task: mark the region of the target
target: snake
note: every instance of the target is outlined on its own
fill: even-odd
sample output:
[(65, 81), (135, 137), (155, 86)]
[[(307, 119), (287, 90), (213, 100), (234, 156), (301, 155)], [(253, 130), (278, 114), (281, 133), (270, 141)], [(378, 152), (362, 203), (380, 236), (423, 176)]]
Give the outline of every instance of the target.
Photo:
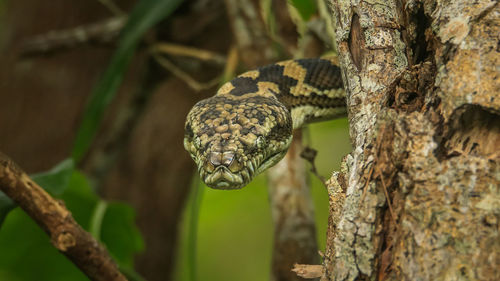
[(239, 189), (245, 186), (257, 175), (279, 162), (285, 155), (291, 143), (293, 130), (313, 122), (338, 118), (346, 115), (346, 99), (340, 70), (336, 57), (286, 60), (245, 72), (220, 87), (214, 96), (201, 100), (194, 105), (187, 115), (185, 125), (184, 146), (196, 164), (200, 177), (207, 186), (216, 189)]

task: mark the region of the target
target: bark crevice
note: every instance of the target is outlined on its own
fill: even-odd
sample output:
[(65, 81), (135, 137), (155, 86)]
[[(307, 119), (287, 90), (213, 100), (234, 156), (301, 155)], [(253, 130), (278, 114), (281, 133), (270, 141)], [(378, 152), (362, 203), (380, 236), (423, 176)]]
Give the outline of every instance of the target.
[(466, 104), (456, 109), (451, 116), (449, 123), (446, 129), (446, 136), (441, 144), (443, 148), (439, 150), (446, 154), (445, 157), (449, 158), (461, 155), (466, 155), (481, 156), (490, 159), (494, 159), (500, 157), (498, 150), (500, 146), (500, 115), (488, 110), (488, 109), (479, 105), (474, 105)]

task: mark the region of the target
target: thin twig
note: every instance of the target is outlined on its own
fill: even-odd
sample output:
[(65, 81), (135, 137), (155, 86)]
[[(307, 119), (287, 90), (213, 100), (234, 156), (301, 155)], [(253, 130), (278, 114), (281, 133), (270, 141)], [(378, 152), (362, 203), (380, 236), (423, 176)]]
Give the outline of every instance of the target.
[(232, 45), (229, 50), (224, 70), (222, 82), (224, 83), (228, 81), (234, 77), (234, 74), (239, 61), (238, 51), (236, 46)]
[(121, 16), (125, 14), (125, 12), (118, 7), (118, 5), (111, 0), (97, 0), (104, 6), (112, 13), (116, 16)]
[[(376, 144), (374, 148), (376, 149), (377, 153), (370, 169), (366, 183), (362, 194), (361, 201), (362, 202), (364, 201), (367, 191), (368, 187), (367, 189), (368, 184), (371, 179), (372, 174), (378, 161), (380, 150), (381, 145), (381, 141), (385, 132), (385, 125), (381, 130), (377, 138)], [(377, 166), (377, 173), (382, 183), (382, 187), (388, 204), (389, 210), (391, 214), (391, 218), (393, 219), (394, 223), (396, 223), (396, 218), (394, 213), (392, 207), (391, 201), (385, 183), (384, 178), (379, 168)]]
[(371, 177), (373, 173), (375, 162), (376, 161), (373, 161), (366, 181), (365, 184), (361, 198), (360, 202), (361, 204), (364, 200), (366, 196), (368, 188), (368, 185), (371, 179)]
[(51, 239), (51, 243), (62, 253), (67, 257), (84, 273), (92, 280), (99, 281), (125, 281), (127, 280), (118, 269), (117, 266), (103, 246), (102, 246), (74, 220), (70, 212), (61, 201), (56, 200), (50, 196), (47, 192), (38, 185), (7, 156), (0, 152), (0, 190), (13, 200), (48, 234)]
[(102, 21), (67, 29), (50, 31), (50, 32), (26, 39), (21, 43), (20, 50), (21, 55), (33, 55), (50, 52), (59, 49), (68, 48), (93, 41), (104, 42), (109, 42), (117, 37), (120, 31), (123, 27), (128, 16), (117, 16)]
[(195, 91), (199, 91), (210, 88), (218, 84), (221, 78), (219, 76), (207, 82), (198, 82), (187, 73), (183, 71), (174, 64), (165, 58), (156, 53), (153, 52), (152, 55), (157, 62), (163, 67), (174, 74), (177, 77), (182, 80), (190, 87)]
[(390, 213), (394, 223), (396, 224), (396, 218), (394, 213), (392, 207), (391, 201), (389, 196), (388, 193), (383, 176), (379, 168), (377, 168), (377, 172), (379, 177), (380, 177), (382, 184), (383, 189), (388, 205)]
[(374, 167), (377, 164), (379, 155), (382, 138), (385, 132), (385, 125), (381, 130), (377, 137), (376, 144), (374, 148), (376, 150), (376, 154), (371, 166), (370, 169), (362, 194), (360, 204), (364, 201), (367, 191), (369, 182), (370, 182), (373, 173)]
[(175, 56), (183, 56), (195, 58), (204, 61), (211, 61), (217, 64), (222, 65), (226, 63), (226, 58), (219, 54), (206, 50), (185, 46), (171, 43), (161, 42), (162, 43), (157, 43), (151, 46), (151, 51), (155, 53), (164, 53)]
[(318, 171), (317, 170), (315, 163), (315, 159), (317, 155), (317, 151), (307, 146), (305, 146), (303, 150), (300, 155), (300, 156), (311, 164), (311, 170), (310, 168), (311, 173), (317, 177), (323, 184), (327, 189), (329, 187), (328, 186), (324, 177), (320, 175)]

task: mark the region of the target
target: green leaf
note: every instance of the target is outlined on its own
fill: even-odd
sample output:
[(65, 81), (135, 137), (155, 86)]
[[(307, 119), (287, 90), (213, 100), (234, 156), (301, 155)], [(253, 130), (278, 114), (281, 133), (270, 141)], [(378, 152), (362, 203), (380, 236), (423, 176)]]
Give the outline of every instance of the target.
[(68, 208), (71, 212), (74, 218), (84, 229), (88, 230), (90, 225), (91, 215), (97, 203), (100, 199), (91, 187), (85, 175), (80, 172), (75, 170), (71, 176), (68, 188), (65, 191), (61, 196), (61, 198), (65, 203)]
[[(63, 281), (67, 280), (78, 281), (88, 280), (85, 275), (51, 245), (50, 239), (34, 221), (18, 208), (7, 217), (0, 233), (0, 280), (16, 280), (20, 281), (37, 280)], [(101, 240), (122, 269), (126, 269), (128, 274), (135, 276), (135, 280), (140, 280), (140, 276), (132, 270), (133, 257), (145, 247), (140, 233), (135, 225), (135, 214), (132, 208), (122, 203), (109, 202), (102, 212), (98, 211), (103, 217), (101, 225)], [(96, 210), (101, 209), (98, 204), (101, 200), (94, 191), (83, 174), (73, 169), (67, 188), (62, 193), (61, 197), (77, 222), (84, 228), (88, 230), (91, 223), (100, 223), (98, 219), (93, 219)]]
[(2, 192), (0, 190), (0, 229), (6, 217), (10, 211), (16, 207), (15, 203), (7, 196)]
[[(53, 247), (50, 242), (50, 239), (38, 225), (20, 209), (16, 208), (6, 219), (0, 233), (0, 248), (3, 252), (0, 256), (0, 272), (11, 278), (6, 280), (17, 280), (21, 281), (36, 280), (41, 280), (62, 281), (66, 280), (79, 281), (88, 281), (88, 278), (70, 261)], [(77, 222), (84, 226), (88, 224), (90, 212), (94, 206), (97, 198), (81, 173), (74, 171), (70, 176), (68, 182), (68, 186), (64, 191), (61, 196), (69, 210), (72, 212)]]
[(121, 268), (133, 269), (133, 256), (144, 249), (144, 243), (141, 235), (135, 224), (135, 211), (129, 206), (125, 204), (116, 202), (108, 203), (101, 228), (101, 239), (117, 262)]
[(289, 4), (290, 2), (297, 10), (301, 16), (304, 21), (308, 21), (313, 14), (315, 13), (317, 8), (314, 0), (289, 0)]
[(74, 163), (72, 159), (66, 159), (58, 164), (49, 171), (31, 175), (30, 176), (33, 180), (48, 192), (54, 195), (58, 195), (62, 194), (68, 185), (69, 182), (74, 169)]
[[(23, 211), (18, 207), (8, 215), (0, 232), (0, 280), (4, 280), (29, 281), (33, 280), (42, 281), (90, 281), (85, 275), (50, 243), (50, 239), (38, 225)], [(3, 279), (4, 275), (8, 277)]]
[(121, 33), (118, 48), (112, 57), (109, 65), (99, 81), (93, 90), (76, 137), (72, 152), (72, 156), (75, 162), (79, 162), (86, 152), (97, 132), (98, 127), (102, 119), (105, 110), (113, 98), (121, 83), (125, 72), (130, 62), (139, 41), (145, 32), (161, 20), (165, 18), (175, 10), (182, 0), (142, 0), (134, 7), (124, 28)]
[(105, 244), (110, 253), (117, 262), (121, 268), (133, 269), (133, 259), (135, 254), (144, 249), (144, 243), (141, 235), (135, 224), (135, 212), (131, 207), (123, 203), (111, 202), (106, 202), (99, 198), (92, 189), (84, 175), (77, 171), (74, 171), (69, 187), (62, 197), (70, 209), (75, 219), (83, 227), (91, 232), (97, 240)]

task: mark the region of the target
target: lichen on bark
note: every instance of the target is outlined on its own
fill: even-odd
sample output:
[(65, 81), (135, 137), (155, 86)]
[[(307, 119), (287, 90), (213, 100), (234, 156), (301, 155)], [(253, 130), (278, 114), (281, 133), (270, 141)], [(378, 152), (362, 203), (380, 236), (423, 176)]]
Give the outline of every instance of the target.
[(327, 240), (329, 248), (325, 260), (326, 280), (498, 280), (500, 276), (500, 245), (499, 230), (500, 208), (500, 152), (500, 99), (498, 36), (500, 32), (499, 8), (498, 1), (375, 1), (354, 1), (330, 0), (337, 31), (337, 41), (344, 82), (348, 95), (347, 101), (353, 150), (343, 161), (347, 168), (329, 182), (346, 187), (345, 201), (340, 214), (332, 212)]

